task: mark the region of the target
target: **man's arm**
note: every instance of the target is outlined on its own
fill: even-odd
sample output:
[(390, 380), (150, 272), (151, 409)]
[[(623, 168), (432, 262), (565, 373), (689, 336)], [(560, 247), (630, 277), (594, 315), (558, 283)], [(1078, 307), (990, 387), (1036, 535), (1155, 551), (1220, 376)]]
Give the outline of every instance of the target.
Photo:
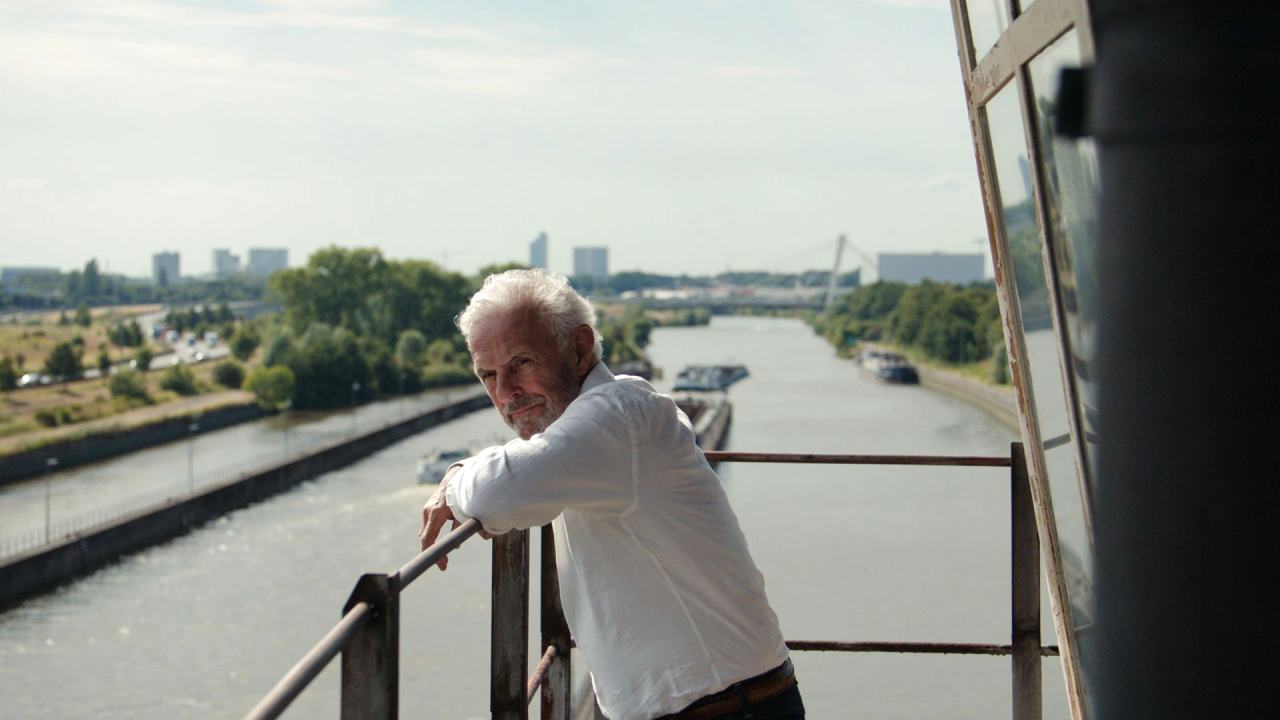
[(498, 533), (545, 524), (569, 507), (591, 514), (620, 515), (632, 508), (636, 497), (635, 436), (645, 424), (637, 407), (624, 414), (618, 399), (600, 392), (579, 397), (547, 431), (526, 440), (514, 440), (503, 446), (490, 448), (463, 462), (444, 486), (444, 499), (456, 520), (477, 517), (489, 532)]

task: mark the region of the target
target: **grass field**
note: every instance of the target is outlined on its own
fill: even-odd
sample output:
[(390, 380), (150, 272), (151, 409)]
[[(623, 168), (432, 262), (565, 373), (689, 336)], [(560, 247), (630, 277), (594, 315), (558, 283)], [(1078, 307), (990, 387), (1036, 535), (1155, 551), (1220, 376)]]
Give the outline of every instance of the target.
[[(132, 357), (139, 349), (114, 347), (108, 342), (107, 332), (116, 324), (147, 313), (159, 311), (160, 305), (138, 305), (91, 309), (92, 324), (86, 328), (72, 322), (59, 325), (59, 311), (24, 314), (19, 318), (15, 316), (0, 324), (0, 353), (20, 362), (19, 374), (41, 372), (46, 357), (56, 344), (70, 341), (78, 335), (85, 342), (82, 363), (87, 367), (94, 366), (101, 348), (106, 347), (110, 356), (117, 361)], [(73, 318), (75, 313), (68, 313), (68, 318)], [(159, 348), (153, 347), (153, 351), (158, 352)]]

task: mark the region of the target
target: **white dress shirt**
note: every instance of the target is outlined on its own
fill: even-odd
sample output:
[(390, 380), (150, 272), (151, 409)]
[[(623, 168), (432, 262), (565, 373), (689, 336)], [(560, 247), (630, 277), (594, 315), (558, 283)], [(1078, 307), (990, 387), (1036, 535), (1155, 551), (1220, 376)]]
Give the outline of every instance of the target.
[(579, 395), (545, 432), (483, 451), (464, 462), (448, 481), (445, 498), (458, 520), (475, 517), (493, 534), (552, 523), (562, 601), (568, 625), (589, 667), (600, 708), (612, 720), (647, 720), (680, 710), (693, 701), (780, 665), (788, 655), (776, 616), (767, 602), (763, 578), (750, 556), (744, 536), (719, 481), (696, 446), (690, 422), (671, 400), (640, 378), (614, 375), (599, 362), (586, 378)]

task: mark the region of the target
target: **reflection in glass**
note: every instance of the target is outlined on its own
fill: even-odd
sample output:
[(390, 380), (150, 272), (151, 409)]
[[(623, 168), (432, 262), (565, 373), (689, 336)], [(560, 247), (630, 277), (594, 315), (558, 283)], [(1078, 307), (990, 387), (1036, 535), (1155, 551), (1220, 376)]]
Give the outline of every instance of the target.
[(970, 30), (975, 54), (975, 63), (980, 60), (995, 44), (999, 37), (1009, 26), (1011, 19), (1006, 0), (967, 0), (967, 6)]
[(1091, 625), (1093, 612), (1093, 553), (1083, 502), (1065, 387), (1059, 359), (1060, 342), (1053, 328), (1050, 297), (1044, 270), (1043, 251), (1032, 194), (1032, 170), (1029, 163), (1016, 85), (1007, 86), (986, 107), (1013, 280), (1019, 301), (1034, 418), (1044, 449), (1044, 462), (1070, 609), (1069, 618), (1077, 632)]
[(1074, 399), (1078, 418), (1085, 435), (1087, 476), (1091, 482), (1096, 476), (1097, 424), (1096, 379), (1092, 371), (1095, 366), (1098, 311), (1096, 251), (1097, 247), (1097, 206), (1098, 179), (1095, 149), (1091, 139), (1075, 140), (1055, 136), (1052, 129), (1059, 72), (1063, 67), (1079, 67), (1080, 55), (1073, 30), (1045, 50), (1029, 66), (1034, 93), (1038, 143), (1046, 180), (1045, 193), (1058, 287), (1067, 331), (1077, 395)]

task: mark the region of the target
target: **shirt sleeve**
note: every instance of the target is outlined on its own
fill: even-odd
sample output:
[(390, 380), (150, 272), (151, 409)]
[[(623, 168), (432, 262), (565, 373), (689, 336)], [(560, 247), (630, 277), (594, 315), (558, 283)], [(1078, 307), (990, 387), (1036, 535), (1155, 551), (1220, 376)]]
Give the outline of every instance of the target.
[(637, 489), (635, 418), (628, 418), (618, 400), (598, 391), (578, 397), (548, 430), (527, 440), (516, 439), (502, 446), (488, 448), (461, 463), (460, 469), (447, 481), (446, 500), (458, 520), (477, 518), (488, 532), (498, 534), (548, 523), (567, 508), (600, 515), (623, 515), (634, 506)]

